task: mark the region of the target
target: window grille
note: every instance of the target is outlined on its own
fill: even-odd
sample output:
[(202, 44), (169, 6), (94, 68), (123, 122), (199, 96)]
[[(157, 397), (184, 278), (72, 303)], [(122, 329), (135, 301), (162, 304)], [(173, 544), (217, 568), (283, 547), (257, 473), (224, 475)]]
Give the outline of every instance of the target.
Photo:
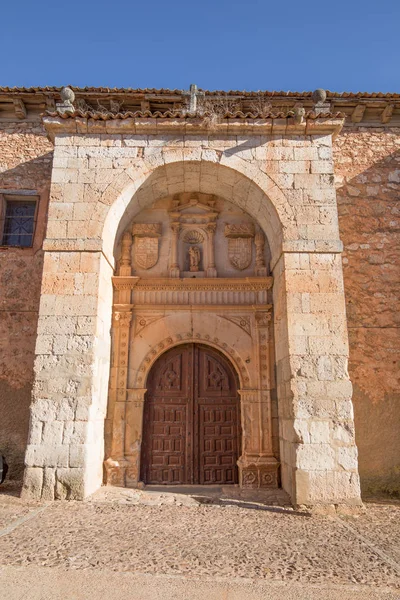
[(2, 246), (8, 246), (31, 247), (33, 242), (37, 201), (25, 198), (15, 199), (9, 196), (5, 198), (4, 205), (4, 217), (2, 241)]

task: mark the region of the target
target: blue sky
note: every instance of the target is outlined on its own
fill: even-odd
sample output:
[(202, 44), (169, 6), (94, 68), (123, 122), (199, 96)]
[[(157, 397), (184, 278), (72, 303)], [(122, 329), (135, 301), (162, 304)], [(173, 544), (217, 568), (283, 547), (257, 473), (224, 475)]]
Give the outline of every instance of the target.
[(0, 86), (36, 86), (54, 85), (186, 88), (193, 82), (205, 89), (219, 89), (304, 91), (321, 87), (335, 91), (369, 91), (400, 92), (400, 0), (337, 0), (333, 2), (314, 2), (254, 0), (203, 0), (199, 2), (176, 0), (167, 1), (107, 0), (57, 0), (50, 2), (39, 0), (16, 0), (3, 3), (0, 9), (1, 34), (0, 41)]

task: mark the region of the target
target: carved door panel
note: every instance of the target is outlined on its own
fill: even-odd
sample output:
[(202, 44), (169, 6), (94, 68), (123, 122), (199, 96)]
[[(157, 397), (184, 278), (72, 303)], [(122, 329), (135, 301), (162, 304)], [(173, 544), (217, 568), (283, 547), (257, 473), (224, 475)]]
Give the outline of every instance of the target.
[(239, 403), (235, 376), (231, 366), (222, 355), (207, 347), (196, 346), (194, 350), (195, 354), (195, 411), (194, 415), (196, 436), (195, 441), (197, 480), (201, 484), (232, 484), (238, 482), (238, 476), (237, 461), (239, 456), (240, 426)]
[(160, 357), (153, 367), (148, 380), (148, 390), (144, 408), (141, 478), (145, 483), (168, 484), (220, 484), (235, 483), (239, 480), (236, 463), (239, 455), (240, 426), (239, 403), (235, 375), (231, 366), (221, 354), (207, 347), (188, 344), (172, 349)]

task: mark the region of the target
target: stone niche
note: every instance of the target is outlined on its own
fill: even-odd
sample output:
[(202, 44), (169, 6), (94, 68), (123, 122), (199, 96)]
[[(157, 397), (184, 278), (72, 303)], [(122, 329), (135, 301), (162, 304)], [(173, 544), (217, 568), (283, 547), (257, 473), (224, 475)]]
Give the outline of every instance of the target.
[(140, 470), (143, 418), (147, 379), (152, 365), (165, 352), (174, 346), (184, 343), (208, 345), (223, 353), (233, 366), (238, 376), (241, 420), (241, 446), (237, 461), (239, 482), (243, 488), (277, 487), (279, 482), (278, 470), (279, 464), (278, 421), (274, 371), (274, 347), (272, 317), (272, 278), (269, 274), (270, 251), (264, 235), (256, 222), (238, 207), (217, 197), (198, 193), (185, 193), (158, 201), (138, 214), (122, 234), (119, 249), (117, 272), (113, 280), (114, 296), (112, 340), (112, 361), (106, 431), (106, 481), (115, 485), (135, 487), (140, 484)]

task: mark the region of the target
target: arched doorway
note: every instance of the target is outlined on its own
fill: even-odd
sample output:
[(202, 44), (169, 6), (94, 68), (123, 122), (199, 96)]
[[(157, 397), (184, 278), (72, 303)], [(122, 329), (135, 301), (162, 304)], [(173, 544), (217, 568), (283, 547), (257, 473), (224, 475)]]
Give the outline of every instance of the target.
[(199, 344), (183, 344), (169, 350), (159, 357), (149, 373), (143, 419), (143, 437), (141, 457), (141, 480), (149, 484), (238, 484), (238, 471), (237, 462), (241, 451), (240, 406), (236, 374), (232, 366), (224, 356), (215, 349)]

